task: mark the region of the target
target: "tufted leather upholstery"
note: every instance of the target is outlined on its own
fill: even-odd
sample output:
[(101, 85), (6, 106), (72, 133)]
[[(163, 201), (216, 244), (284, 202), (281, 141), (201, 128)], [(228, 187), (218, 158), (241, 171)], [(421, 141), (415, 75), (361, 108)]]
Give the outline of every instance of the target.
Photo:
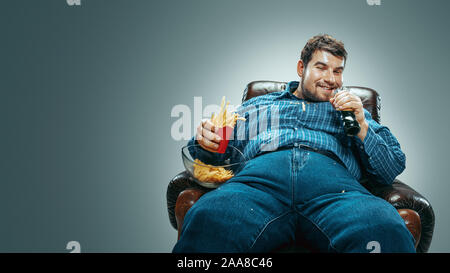
[[(416, 251), (420, 253), (427, 252), (431, 243), (434, 229), (435, 216), (432, 208), (429, 202), (425, 198), (410, 187), (396, 179), (392, 185), (383, 185), (377, 184), (371, 180), (369, 175), (365, 174), (360, 182), (363, 185), (374, 195), (384, 199), (395, 207), (404, 220), (406, 225), (416, 240)], [(172, 179), (168, 185), (167, 194), (167, 203), (170, 222), (175, 229), (178, 229), (178, 235), (179, 237), (185, 214), (189, 208), (205, 193), (211, 190), (200, 186), (193, 181), (189, 173), (183, 171)], [(380, 98), (377, 92), (371, 88), (352, 86), (347, 86), (350, 91), (360, 97), (365, 108), (371, 113), (374, 120), (380, 123)], [(244, 91), (242, 101), (245, 101), (254, 97), (286, 89), (287, 82), (265, 81), (255, 81), (248, 84)], [(305, 251), (312, 250), (310, 246), (304, 245), (303, 241), (294, 246), (281, 247), (275, 251)], [(292, 92), (296, 90), (289, 90)]]

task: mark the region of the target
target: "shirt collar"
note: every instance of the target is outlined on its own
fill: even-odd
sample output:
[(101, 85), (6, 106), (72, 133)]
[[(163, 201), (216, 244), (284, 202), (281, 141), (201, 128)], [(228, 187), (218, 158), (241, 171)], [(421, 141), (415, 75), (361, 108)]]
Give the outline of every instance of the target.
[(286, 86), (286, 87), (285, 91), (289, 91), (291, 93), (296, 92), (294, 91), (298, 88), (299, 82), (297, 81), (290, 81)]
[(297, 81), (291, 81), (287, 83), (286, 87), (276, 99), (287, 98), (301, 100), (301, 99), (294, 95), (293, 92), (298, 88), (299, 82)]

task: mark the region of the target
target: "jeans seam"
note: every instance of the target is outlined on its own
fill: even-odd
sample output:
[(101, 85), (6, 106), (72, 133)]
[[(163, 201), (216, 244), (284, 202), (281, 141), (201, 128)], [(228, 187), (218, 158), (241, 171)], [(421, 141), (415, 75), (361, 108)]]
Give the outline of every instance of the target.
[(291, 191), (292, 191), (291, 196), (292, 206), (293, 210), (296, 210), (295, 191), (295, 186), (300, 170), (304, 168), (306, 164), (306, 162), (309, 156), (309, 152), (305, 151), (303, 151), (307, 153), (305, 154), (301, 153), (304, 152), (299, 148), (295, 148), (291, 151), (293, 151), (292, 156), (293, 158), (291, 162), (292, 163), (291, 182)]
[(265, 223), (262, 229), (258, 234), (254, 240), (252, 244), (249, 249), (252, 249), (259, 238), (264, 232), (270, 224), (282, 217), (292, 212), (292, 210), (288, 210), (290, 211), (285, 212)]
[(308, 151), (304, 150), (303, 151), (299, 148), (294, 150), (299, 152), (296, 155), (297, 162), (296, 166), (294, 163), (295, 163), (293, 160), (293, 169), (297, 170), (293, 173), (293, 175), (291, 180), (292, 186), (292, 205), (294, 210), (297, 211), (296, 206), (294, 188), (295, 190), (295, 184), (301, 171), (305, 166), (306, 165), (310, 155)]
[[(299, 210), (297, 208), (295, 205), (294, 198), (294, 191), (293, 194), (293, 203), (294, 211), (296, 212), (306, 219), (316, 227), (327, 239), (329, 243), (329, 247), (331, 247), (334, 251), (339, 253), (340, 251), (337, 250), (328, 234), (323, 231), (317, 224), (306, 216)], [(298, 152), (299, 150), (299, 156), (301, 164), (300, 164), (303, 169), (307, 163), (307, 158), (309, 158), (309, 152), (305, 150), (303, 150), (306, 154), (302, 154), (299, 147)], [(296, 176), (294, 176), (293, 175), (292, 182), (293, 186), (292, 187), (294, 188), (295, 181)], [(297, 165), (296, 167), (295, 164), (293, 169), (296, 169)], [(297, 174), (300, 173), (300, 167)]]
[(326, 237), (329, 242), (329, 246), (338, 253), (340, 253), (340, 251), (334, 246), (333, 242), (326, 232), (323, 231), (316, 223), (306, 216), (301, 212), (298, 209), (294, 210), (311, 223)]

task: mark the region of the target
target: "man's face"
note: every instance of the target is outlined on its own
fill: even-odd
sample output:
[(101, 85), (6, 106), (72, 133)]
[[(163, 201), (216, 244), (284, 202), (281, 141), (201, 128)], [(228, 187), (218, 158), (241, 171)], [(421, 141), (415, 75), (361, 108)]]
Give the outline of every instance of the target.
[(312, 55), (312, 57), (305, 69), (302, 61), (299, 61), (298, 68), (298, 73), (301, 78), (301, 82), (302, 94), (305, 99), (312, 101), (327, 101), (334, 96), (333, 92), (338, 88), (342, 86), (344, 65), (344, 58), (332, 55), (330, 52), (323, 50), (316, 50)]

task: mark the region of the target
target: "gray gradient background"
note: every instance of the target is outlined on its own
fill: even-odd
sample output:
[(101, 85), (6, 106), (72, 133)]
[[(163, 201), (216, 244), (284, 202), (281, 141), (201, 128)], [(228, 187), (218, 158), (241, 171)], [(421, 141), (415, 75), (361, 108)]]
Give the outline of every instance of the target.
[(69, 7), (64, 0), (27, 1), (10, 0), (1, 2), (0, 13), (0, 119), (1, 123), (0, 180), (0, 252), (66, 252), (67, 241), (80, 241), (82, 252), (170, 252), (178, 234), (169, 224), (165, 195), (168, 181), (183, 169), (179, 150), (186, 142), (171, 139), (170, 128), (175, 119), (170, 114), (173, 106), (184, 103), (193, 109), (193, 96), (203, 96), (203, 105), (217, 104), (223, 94), (234, 104), (239, 104), (243, 88), (248, 82), (261, 79), (287, 81), (297, 79), (296, 64), (301, 50), (309, 37), (319, 33), (328, 33), (344, 41), (349, 53), (345, 76), (346, 84), (373, 87), (382, 97), (382, 121), (398, 138), (407, 157), (407, 169), (398, 177), (428, 198), (436, 212), (436, 228), (430, 252), (450, 252), (450, 217), (448, 212), (450, 187), (448, 179), (449, 130), (447, 105), (450, 98), (447, 81), (450, 61), (447, 12), (450, 8), (450, 1), (382, 0), (381, 6), (368, 6), (365, 0), (297, 0), (287, 1), (239, 0), (129, 1), (83, 0), (80, 7)]

